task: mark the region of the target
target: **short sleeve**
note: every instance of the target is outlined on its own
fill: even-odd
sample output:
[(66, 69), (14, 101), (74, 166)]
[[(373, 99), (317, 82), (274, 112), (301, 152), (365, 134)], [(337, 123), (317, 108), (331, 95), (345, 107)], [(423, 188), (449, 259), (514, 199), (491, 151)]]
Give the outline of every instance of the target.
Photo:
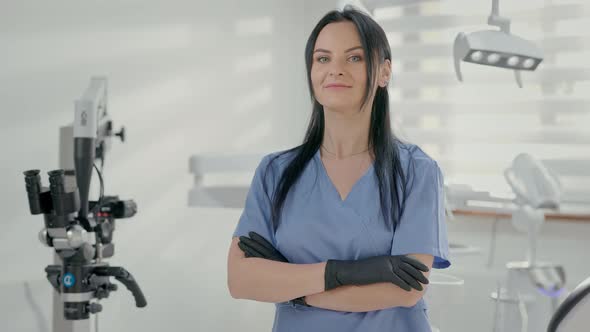
[(450, 266), (446, 225), (445, 219), (444, 188), (443, 174), (437, 163), (431, 159), (417, 159), (414, 168), (409, 168), (412, 172), (409, 177), (407, 194), (402, 215), (393, 237), (391, 255), (420, 254), (429, 254), (434, 256), (433, 268), (443, 269)]
[[(267, 175), (267, 166), (271, 157), (267, 154), (259, 164), (256, 169), (245, 201), (245, 205), (240, 217), (236, 228), (233, 234), (234, 237), (247, 236), (249, 232), (253, 231), (259, 234), (272, 243), (276, 245), (274, 234), (271, 222), (271, 193), (274, 187), (274, 180), (271, 178), (273, 173), (270, 167)], [(264, 180), (266, 184), (266, 192), (263, 184)]]

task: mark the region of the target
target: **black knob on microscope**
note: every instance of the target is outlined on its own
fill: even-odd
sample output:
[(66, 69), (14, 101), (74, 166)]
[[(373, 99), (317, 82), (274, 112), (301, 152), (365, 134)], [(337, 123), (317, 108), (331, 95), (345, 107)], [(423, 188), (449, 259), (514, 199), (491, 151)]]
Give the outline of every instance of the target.
[(96, 298), (100, 300), (101, 299), (107, 298), (109, 295), (107, 290), (103, 289), (97, 289), (95, 293)]
[(122, 127), (120, 131), (114, 135), (119, 136), (122, 142), (125, 142), (125, 136), (126, 138), (125, 131), (125, 127)]
[(102, 305), (98, 303), (93, 303), (95, 302), (88, 304), (88, 308), (87, 308), (89, 313), (94, 314), (102, 311)]

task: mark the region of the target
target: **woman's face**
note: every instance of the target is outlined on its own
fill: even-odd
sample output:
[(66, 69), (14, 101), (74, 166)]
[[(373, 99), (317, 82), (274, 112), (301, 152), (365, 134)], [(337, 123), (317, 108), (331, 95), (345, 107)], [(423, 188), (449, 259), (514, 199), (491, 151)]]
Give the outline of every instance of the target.
[(327, 24), (319, 34), (315, 44), (311, 69), (311, 79), (316, 100), (326, 108), (336, 111), (354, 110), (359, 111), (364, 97), (367, 77), (364, 51), (355, 25), (350, 21)]

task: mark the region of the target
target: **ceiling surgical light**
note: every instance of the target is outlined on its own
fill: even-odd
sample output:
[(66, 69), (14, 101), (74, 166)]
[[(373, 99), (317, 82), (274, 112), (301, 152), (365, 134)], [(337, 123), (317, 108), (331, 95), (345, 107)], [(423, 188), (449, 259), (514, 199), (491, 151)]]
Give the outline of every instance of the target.
[(458, 80), (462, 82), (463, 78), (460, 66), (461, 61), (484, 65), (492, 66), (514, 70), (517, 83), (522, 88), (521, 70), (534, 71), (543, 60), (543, 52), (533, 43), (510, 33), (510, 20), (506, 18), (499, 16), (499, 0), (492, 0), (492, 11), (488, 19), (488, 25), (497, 26), (501, 30), (485, 30), (473, 32), (468, 34), (461, 32), (456, 36), (453, 49), (455, 70)]

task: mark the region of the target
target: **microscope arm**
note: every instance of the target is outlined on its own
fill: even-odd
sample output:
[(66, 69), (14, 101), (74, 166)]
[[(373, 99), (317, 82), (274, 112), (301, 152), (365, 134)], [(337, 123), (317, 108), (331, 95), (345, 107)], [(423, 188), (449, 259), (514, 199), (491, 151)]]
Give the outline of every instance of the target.
[(144, 307), (148, 304), (139, 286), (136, 281), (133, 277), (128, 271), (121, 267), (105, 266), (101, 266), (95, 268), (93, 272), (98, 276), (110, 276), (114, 277), (120, 282), (131, 292), (135, 299), (136, 305), (138, 307)]

